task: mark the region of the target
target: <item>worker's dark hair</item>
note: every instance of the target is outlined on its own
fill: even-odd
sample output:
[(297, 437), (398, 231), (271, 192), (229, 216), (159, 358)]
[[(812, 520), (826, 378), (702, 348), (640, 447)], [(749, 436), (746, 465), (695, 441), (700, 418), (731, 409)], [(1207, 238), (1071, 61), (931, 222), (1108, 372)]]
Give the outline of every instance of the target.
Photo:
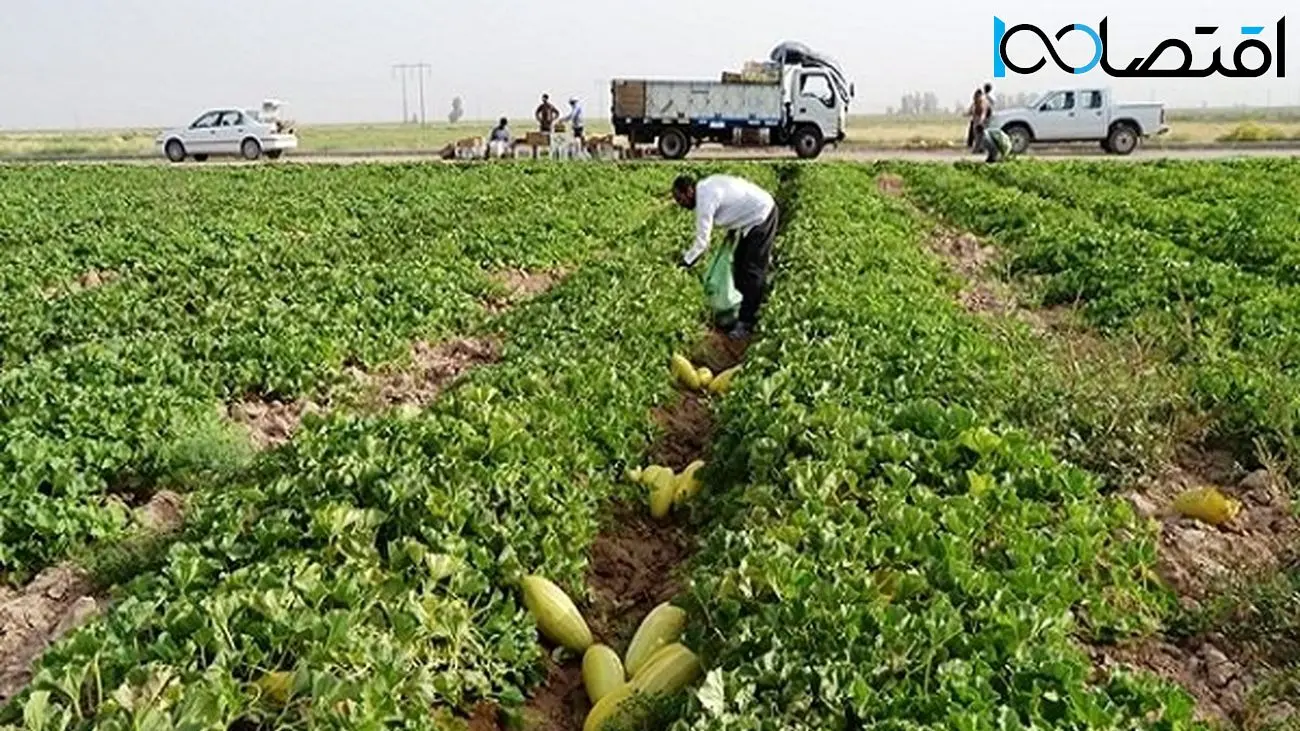
[(987, 93), (991, 91), (993, 87), (992, 83), (990, 82), (986, 82), (983, 87), (983, 91)]
[(502, 126), (506, 126), (508, 123), (508, 119), (505, 117), (503, 117), (499, 119), (499, 125)]
[(681, 194), (690, 190), (695, 186), (696, 182), (695, 178), (690, 175), (685, 174), (677, 176), (673, 184), (673, 192), (676, 194)]

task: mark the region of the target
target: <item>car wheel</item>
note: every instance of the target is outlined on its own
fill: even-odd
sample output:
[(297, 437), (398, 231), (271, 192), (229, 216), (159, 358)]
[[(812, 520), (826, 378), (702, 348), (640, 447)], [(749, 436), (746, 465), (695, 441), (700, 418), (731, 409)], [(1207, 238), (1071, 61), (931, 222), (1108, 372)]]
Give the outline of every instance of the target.
[(1029, 129), (1022, 125), (1016, 124), (1003, 129), (1003, 132), (1007, 134), (1011, 141), (1011, 148), (1013, 153), (1019, 155), (1024, 154), (1028, 149), (1032, 141), (1032, 136)]
[(206, 154), (195, 154), (194, 159), (198, 162), (206, 162), (209, 156)]
[(1138, 132), (1129, 124), (1118, 124), (1112, 129), (1108, 138), (1108, 143), (1111, 153), (1125, 155), (1131, 154), (1136, 148), (1138, 144)]
[(241, 148), (241, 155), (245, 160), (254, 161), (260, 158), (262, 154), (262, 148), (259, 142), (255, 139), (250, 138), (243, 141)]
[(663, 131), (659, 137), (658, 144), (658, 150), (665, 159), (675, 160), (684, 158), (689, 150), (690, 142), (685, 133), (679, 129), (670, 128)]
[(165, 152), (167, 159), (174, 163), (178, 163), (184, 160), (186, 155), (184, 145), (178, 140), (173, 139), (168, 141), (165, 146)]
[(805, 159), (813, 159), (819, 156), (823, 147), (823, 141), (821, 133), (817, 128), (810, 126), (802, 126), (794, 133), (793, 146), (798, 157)]

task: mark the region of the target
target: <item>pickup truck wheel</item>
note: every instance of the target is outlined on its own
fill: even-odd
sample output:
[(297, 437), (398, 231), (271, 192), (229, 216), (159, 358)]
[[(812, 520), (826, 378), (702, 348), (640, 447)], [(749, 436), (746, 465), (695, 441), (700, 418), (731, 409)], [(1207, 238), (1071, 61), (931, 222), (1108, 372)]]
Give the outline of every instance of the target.
[(806, 126), (796, 130), (793, 141), (793, 146), (798, 157), (805, 159), (812, 159), (819, 156), (823, 147), (822, 133), (814, 127)]
[(690, 146), (690, 141), (680, 129), (670, 128), (663, 131), (659, 137), (658, 144), (658, 150), (663, 158), (672, 160), (683, 159), (686, 155)]
[(1032, 140), (1032, 136), (1028, 127), (1018, 124), (1005, 127), (1002, 131), (1010, 137), (1012, 153), (1019, 155), (1024, 154), (1028, 149)]
[(241, 148), (241, 155), (245, 160), (254, 161), (260, 158), (262, 154), (262, 149), (260, 143), (255, 139), (250, 138), (243, 141)]
[(1132, 126), (1127, 124), (1117, 124), (1111, 131), (1107, 139), (1110, 152), (1121, 155), (1131, 154), (1136, 148), (1138, 144), (1138, 134)]
[(205, 162), (209, 159), (207, 154), (195, 154), (194, 159), (198, 162)]
[(1109, 137), (1100, 140), (1100, 146), (1103, 151), (1107, 153), (1111, 153), (1113, 152), (1110, 146)]
[(282, 155), (283, 150), (275, 150), (271, 151), (267, 151), (266, 155), (268, 159), (275, 160), (279, 159)]
[(166, 156), (171, 162), (176, 163), (182, 162), (186, 156), (183, 144), (178, 140), (173, 139), (167, 142), (165, 146), (165, 152)]

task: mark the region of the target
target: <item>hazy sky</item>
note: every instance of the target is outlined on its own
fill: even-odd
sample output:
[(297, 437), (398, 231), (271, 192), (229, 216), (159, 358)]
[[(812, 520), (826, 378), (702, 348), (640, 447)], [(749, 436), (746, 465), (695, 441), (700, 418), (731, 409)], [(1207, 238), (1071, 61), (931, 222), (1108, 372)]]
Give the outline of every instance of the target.
[[(426, 61), (434, 66), (425, 83), (428, 118), (444, 120), (454, 94), (463, 96), (468, 117), (528, 116), (543, 89), (556, 98), (584, 97), (589, 117), (607, 115), (611, 76), (712, 78), (751, 59), (763, 59), (782, 40), (797, 40), (838, 59), (858, 89), (853, 111), (881, 112), (910, 90), (935, 91), (947, 108), (992, 74), (992, 18), (996, 13), (1010, 24), (1032, 22), (1050, 33), (1070, 22), (1096, 25), (1109, 14), (1113, 66), (1150, 52), (1160, 40), (1174, 36), (1190, 42), (1202, 66), (1220, 44), (1229, 62), (1242, 25), (1266, 25), (1264, 39), (1274, 50), (1273, 25), (1286, 11), (1286, 0), (1108, 0), (1057, 2), (1022, 0), (914, 0), (892, 3), (851, 0), (661, 0), (646, 2), (575, 0), (219, 0), (7, 0), (0, 21), (0, 127), (12, 129), (135, 126), (154, 127), (189, 122), (203, 106), (229, 104), (255, 106), (268, 96), (284, 99), (298, 122), (386, 121), (401, 118), (401, 88), (390, 67), (393, 63)], [(1001, 91), (1027, 91), (1076, 82), (1111, 86), (1122, 96), (1142, 101), (1154, 97), (1174, 105), (1300, 103), (1300, 12), (1289, 19), (1289, 77), (1111, 80), (1099, 70), (1077, 79), (1049, 67), (1030, 77), (1010, 76), (997, 83)], [(1072, 32), (1060, 46), (1067, 61), (1085, 62), (1091, 54), (1084, 36)], [(1012, 56), (1029, 62), (1042, 54), (1028, 36), (1015, 37)], [(1217, 36), (1197, 38), (1194, 25), (1223, 25)]]

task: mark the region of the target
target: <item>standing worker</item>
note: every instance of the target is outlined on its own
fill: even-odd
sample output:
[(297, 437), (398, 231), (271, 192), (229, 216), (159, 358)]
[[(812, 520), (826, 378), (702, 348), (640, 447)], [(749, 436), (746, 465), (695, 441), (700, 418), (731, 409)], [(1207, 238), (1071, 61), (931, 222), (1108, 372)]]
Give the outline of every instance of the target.
[(569, 98), (570, 109), (569, 113), (559, 121), (571, 124), (573, 135), (578, 141), (584, 141), (584, 130), (583, 111), (578, 99), (575, 97)]
[(734, 176), (718, 174), (696, 181), (692, 176), (681, 175), (673, 183), (673, 197), (682, 208), (695, 211), (697, 224), (694, 243), (684, 255), (681, 265), (688, 268), (694, 265), (708, 248), (714, 224), (723, 228), (737, 240), (732, 269), (735, 286), (742, 296), (738, 319), (727, 334), (734, 340), (747, 339), (756, 327), (758, 312), (765, 294), (766, 277), (779, 220), (779, 208), (770, 194), (750, 181)]
[(552, 127), (559, 116), (559, 110), (550, 103), (548, 94), (543, 94), (541, 98), (541, 103), (537, 108), (535, 112), (535, 117), (539, 125), (539, 130), (544, 133), (548, 133), (552, 131)]
[(972, 103), (968, 111), (970, 118), (967, 138), (969, 150), (973, 152), (978, 152), (982, 149), (985, 123), (989, 115), (983, 90), (978, 88), (974, 93)]
[[(990, 121), (994, 111), (994, 105), (995, 101), (992, 93), (993, 87), (992, 83), (986, 82), (983, 86), (983, 117), (981, 121), (981, 127), (984, 131), (986, 138), (989, 128)], [(992, 154), (992, 147), (986, 145), (990, 154)], [(985, 142), (989, 141), (985, 139)]]

